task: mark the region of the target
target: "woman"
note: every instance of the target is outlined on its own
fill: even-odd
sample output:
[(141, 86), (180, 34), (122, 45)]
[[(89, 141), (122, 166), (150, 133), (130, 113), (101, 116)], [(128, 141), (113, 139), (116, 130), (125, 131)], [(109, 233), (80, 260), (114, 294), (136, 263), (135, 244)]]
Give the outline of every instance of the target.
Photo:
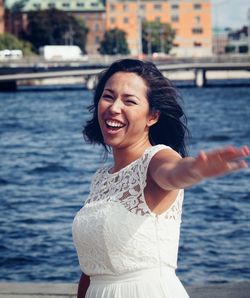
[(93, 177), (90, 194), (83, 207), (77, 214), (73, 223), (73, 237), (83, 273), (79, 282), (78, 297), (137, 298), (167, 297), (178, 298), (189, 297), (175, 273), (177, 258), (184, 188), (194, 185), (204, 179), (224, 174), (247, 167), (246, 162), (240, 159), (249, 155), (249, 148), (245, 146), (239, 149), (232, 146), (210, 152), (201, 152), (196, 158), (186, 157), (185, 140), (187, 129), (184, 122), (185, 118), (175, 89), (171, 84), (152, 63), (129, 59), (125, 59), (114, 63), (101, 74), (95, 92), (92, 118), (87, 124), (84, 130), (84, 136), (92, 143), (102, 144), (106, 150), (112, 150), (114, 166), (100, 168)]

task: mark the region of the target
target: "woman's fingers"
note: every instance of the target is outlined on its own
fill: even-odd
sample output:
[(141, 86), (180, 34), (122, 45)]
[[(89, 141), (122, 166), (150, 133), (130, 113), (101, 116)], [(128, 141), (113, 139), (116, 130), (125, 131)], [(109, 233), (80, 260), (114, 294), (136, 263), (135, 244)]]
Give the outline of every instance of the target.
[(232, 145), (228, 147), (208, 152), (201, 151), (196, 159), (195, 166), (196, 170), (202, 177), (206, 178), (221, 175), (244, 168), (248, 167), (247, 162), (241, 159), (250, 155), (250, 151), (248, 147), (244, 146), (240, 148), (233, 147)]

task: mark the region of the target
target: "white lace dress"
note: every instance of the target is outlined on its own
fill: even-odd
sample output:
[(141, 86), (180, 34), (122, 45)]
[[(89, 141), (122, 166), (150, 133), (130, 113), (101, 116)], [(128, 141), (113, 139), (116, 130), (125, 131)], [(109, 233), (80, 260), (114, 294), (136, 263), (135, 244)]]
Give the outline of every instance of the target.
[(73, 239), (77, 252), (81, 269), (86, 274), (90, 276), (90, 285), (85, 297), (90, 298), (185, 298), (189, 296), (174, 272), (177, 266), (177, 259), (183, 195), (183, 190), (180, 190), (176, 200), (169, 209), (159, 216), (150, 211), (145, 201), (144, 194), (144, 189), (146, 185), (147, 169), (150, 161), (154, 154), (163, 149), (173, 150), (165, 145), (158, 145), (147, 149), (141, 157), (116, 173), (110, 174), (108, 166), (97, 171), (93, 178), (89, 196), (81, 210), (76, 215), (72, 225)]

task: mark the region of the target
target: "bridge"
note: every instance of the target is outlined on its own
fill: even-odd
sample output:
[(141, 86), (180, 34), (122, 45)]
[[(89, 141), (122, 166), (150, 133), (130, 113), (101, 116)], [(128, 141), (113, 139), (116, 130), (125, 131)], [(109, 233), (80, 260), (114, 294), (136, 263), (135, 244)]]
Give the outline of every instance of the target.
[[(36, 61), (36, 63), (18, 63), (14, 61), (0, 65), (0, 91), (12, 90), (16, 90), (18, 82), (23, 81), (49, 78), (72, 77), (83, 77), (86, 89), (93, 89), (95, 81), (96, 75), (109, 66), (112, 61), (106, 62), (87, 63), (79, 61), (69, 62), (56, 62)], [(214, 61), (214, 59), (186, 60), (168, 60), (154, 61), (158, 68), (162, 71), (164, 75), (168, 76), (169, 73), (186, 72), (193, 72), (194, 76), (194, 83), (197, 87), (201, 87), (205, 86), (207, 82), (207, 78), (206, 74), (210, 71), (243, 71), (248, 72), (250, 79), (250, 59), (248, 56), (247, 59), (232, 59), (229, 61), (225, 59)]]

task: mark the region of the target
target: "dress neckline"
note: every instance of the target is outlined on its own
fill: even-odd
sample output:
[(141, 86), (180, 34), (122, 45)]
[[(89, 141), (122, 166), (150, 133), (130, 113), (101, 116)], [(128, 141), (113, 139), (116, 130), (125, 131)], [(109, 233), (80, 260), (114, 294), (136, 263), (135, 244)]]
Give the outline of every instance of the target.
[(147, 148), (146, 148), (142, 155), (130, 163), (119, 170), (113, 173), (110, 173), (110, 171), (112, 168), (112, 166), (107, 166), (106, 169), (106, 174), (110, 177), (117, 175), (127, 169), (134, 164), (139, 160), (149, 151), (154, 147), (152, 146)]

